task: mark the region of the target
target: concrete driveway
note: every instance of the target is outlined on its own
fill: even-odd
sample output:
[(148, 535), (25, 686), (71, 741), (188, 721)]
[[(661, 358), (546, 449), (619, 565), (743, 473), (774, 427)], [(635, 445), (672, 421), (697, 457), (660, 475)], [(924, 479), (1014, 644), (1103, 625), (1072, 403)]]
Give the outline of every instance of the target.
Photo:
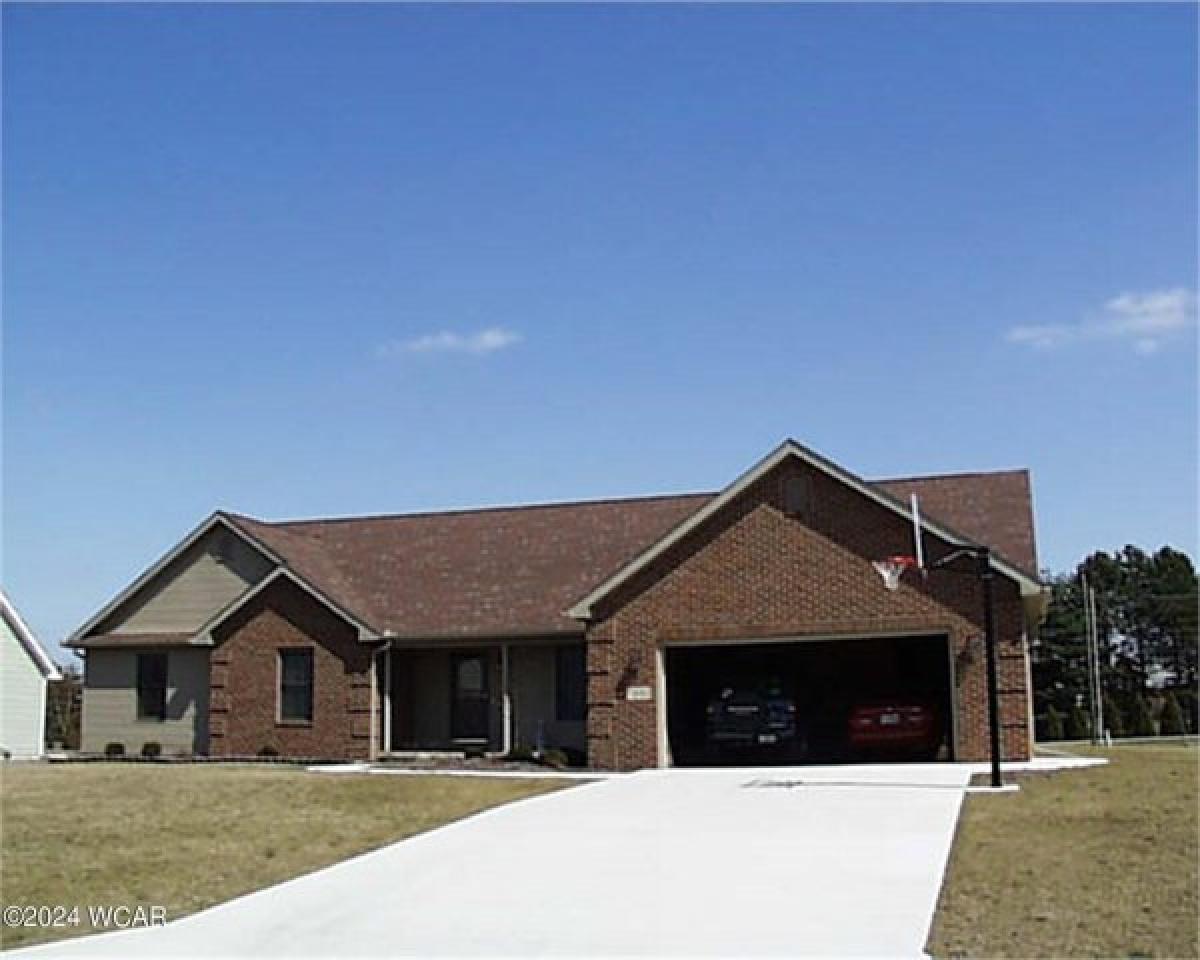
[(929, 765), (649, 771), (580, 786), (502, 807), (155, 929), (103, 935), (17, 952), (29, 956), (336, 956), (761, 955), (921, 957), (970, 769), (964, 765)]

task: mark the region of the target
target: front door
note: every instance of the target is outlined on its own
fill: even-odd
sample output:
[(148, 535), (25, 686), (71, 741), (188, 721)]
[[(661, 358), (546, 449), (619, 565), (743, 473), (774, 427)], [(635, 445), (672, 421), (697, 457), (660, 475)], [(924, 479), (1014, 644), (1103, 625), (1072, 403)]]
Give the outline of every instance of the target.
[(488, 678), (488, 661), (483, 653), (459, 653), (451, 656), (451, 736), (456, 741), (484, 743), (488, 742), (490, 701)]

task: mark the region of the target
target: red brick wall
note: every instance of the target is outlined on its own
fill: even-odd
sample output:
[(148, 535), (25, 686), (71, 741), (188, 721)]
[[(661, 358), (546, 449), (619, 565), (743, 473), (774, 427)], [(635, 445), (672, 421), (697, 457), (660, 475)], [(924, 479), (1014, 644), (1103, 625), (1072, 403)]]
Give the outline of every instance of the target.
[[(658, 764), (657, 703), (625, 701), (626, 686), (651, 685), (658, 699), (656, 650), (662, 645), (685, 640), (730, 640), (787, 636), (882, 635), (899, 632), (942, 633), (949, 637), (955, 657), (956, 758), (980, 761), (988, 756), (985, 655), (982, 640), (982, 593), (977, 577), (937, 571), (924, 583), (909, 573), (896, 593), (886, 591), (870, 560), (912, 551), (911, 525), (907, 520), (797, 460), (787, 460), (604, 601), (589, 629), (589, 760), (595, 767), (632, 770)], [(1004, 757), (1026, 759), (1030, 748), (1023, 612), (1017, 584), (997, 575), (995, 586)], [(801, 516), (784, 513), (784, 485), (789, 476), (800, 476), (807, 494)], [(928, 536), (924, 540), (929, 560), (945, 555), (952, 547)]]
[[(269, 746), (285, 757), (369, 759), (371, 754), (371, 647), (359, 642), (356, 630), (291, 582), (282, 579), (266, 589), (217, 630), (211, 661), (210, 688), (210, 753), (214, 756), (252, 756)], [(307, 726), (283, 725), (277, 719), (278, 687), (278, 650), (301, 647), (314, 650), (313, 722)]]

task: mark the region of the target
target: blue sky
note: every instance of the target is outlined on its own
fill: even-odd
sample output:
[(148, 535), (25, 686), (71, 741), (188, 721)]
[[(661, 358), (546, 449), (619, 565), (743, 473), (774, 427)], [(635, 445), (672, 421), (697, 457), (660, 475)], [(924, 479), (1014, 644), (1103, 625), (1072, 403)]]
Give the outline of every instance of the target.
[(867, 477), (1026, 466), (1032, 468), (1041, 554), (1047, 567), (1065, 569), (1093, 549), (1168, 543), (1196, 555), (1196, 8), (1187, 6), (919, 6), (16, 6), (3, 7), (4, 584), (45, 641), (56, 642), (216, 506), (276, 519), (720, 488), (788, 434)]

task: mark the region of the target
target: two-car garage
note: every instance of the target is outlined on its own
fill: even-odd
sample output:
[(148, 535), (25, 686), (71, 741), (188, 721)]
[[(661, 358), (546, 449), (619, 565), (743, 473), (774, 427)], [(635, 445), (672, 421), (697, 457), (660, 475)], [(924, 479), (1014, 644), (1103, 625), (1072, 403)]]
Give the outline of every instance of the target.
[(670, 646), (664, 649), (667, 737), (672, 765), (689, 766), (731, 763), (840, 763), (863, 759), (896, 760), (954, 759), (953, 665), (946, 635), (907, 636), (758, 641)]

